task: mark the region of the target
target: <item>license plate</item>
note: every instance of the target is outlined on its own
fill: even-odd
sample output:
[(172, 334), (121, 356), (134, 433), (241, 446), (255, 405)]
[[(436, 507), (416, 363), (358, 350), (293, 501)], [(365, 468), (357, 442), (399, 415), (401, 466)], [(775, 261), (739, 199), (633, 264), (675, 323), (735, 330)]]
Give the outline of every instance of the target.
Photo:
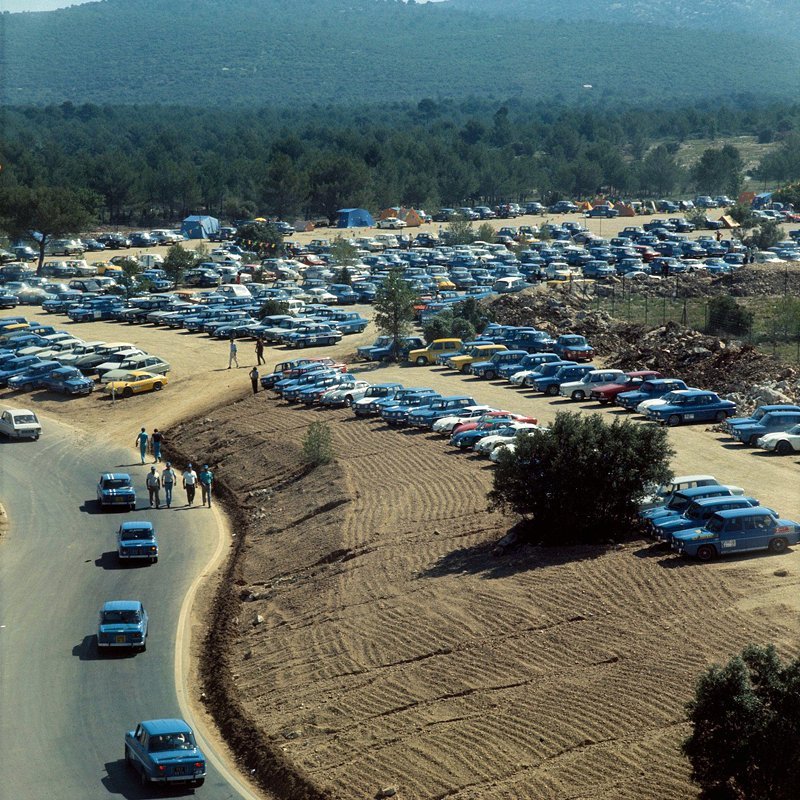
[(117, 635), (115, 640), (117, 644), (124, 644), (126, 641), (126, 637), (123, 635)]
[(185, 770), (185, 766), (175, 766), (173, 770), (173, 774), (177, 775), (182, 774), (184, 774)]

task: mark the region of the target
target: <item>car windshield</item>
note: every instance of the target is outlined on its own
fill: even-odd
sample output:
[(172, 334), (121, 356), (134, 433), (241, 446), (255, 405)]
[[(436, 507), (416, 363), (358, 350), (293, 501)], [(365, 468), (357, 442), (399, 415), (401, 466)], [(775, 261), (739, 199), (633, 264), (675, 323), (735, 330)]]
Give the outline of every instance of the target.
[(135, 528), (133, 529), (125, 529), (121, 530), (120, 537), (123, 540), (128, 540), (151, 539), (153, 535), (151, 528)]
[(681, 494), (675, 494), (668, 503), (666, 507), (670, 510), (677, 511), (683, 511), (687, 508), (691, 501)]
[(104, 479), (102, 485), (103, 489), (116, 489), (128, 487), (129, 483), (126, 479)]
[(707, 511), (701, 504), (694, 503), (685, 511), (685, 515), (688, 519), (697, 520), (702, 519), (708, 515)]
[(194, 742), (192, 734), (185, 732), (155, 735), (151, 737), (149, 743), (149, 752), (163, 752), (173, 750), (190, 750), (194, 748)]
[(130, 624), (138, 624), (141, 620), (140, 612), (136, 610), (108, 610), (103, 612), (102, 619), (102, 624), (115, 624), (119, 623)]
[(33, 414), (19, 414), (14, 416), (14, 422), (18, 424), (22, 424), (37, 423), (38, 421), (37, 417)]

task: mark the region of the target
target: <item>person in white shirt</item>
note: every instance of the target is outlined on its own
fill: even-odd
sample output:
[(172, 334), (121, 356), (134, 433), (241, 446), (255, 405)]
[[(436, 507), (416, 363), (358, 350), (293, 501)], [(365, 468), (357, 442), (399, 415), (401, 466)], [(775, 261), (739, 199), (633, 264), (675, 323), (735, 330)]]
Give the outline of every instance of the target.
[(167, 508), (171, 507), (172, 493), (174, 485), (177, 481), (177, 477), (175, 472), (171, 466), (171, 462), (167, 462), (165, 468), (162, 473), (161, 480), (165, 493), (165, 497)]
[(150, 507), (160, 508), (160, 494), (161, 482), (160, 477), (156, 470), (155, 466), (152, 466), (150, 471), (147, 476), (146, 480), (146, 484), (149, 494), (149, 499)]
[(197, 473), (193, 469), (190, 462), (182, 475), (182, 483), (187, 495), (187, 502), (189, 506), (193, 505), (198, 479)]

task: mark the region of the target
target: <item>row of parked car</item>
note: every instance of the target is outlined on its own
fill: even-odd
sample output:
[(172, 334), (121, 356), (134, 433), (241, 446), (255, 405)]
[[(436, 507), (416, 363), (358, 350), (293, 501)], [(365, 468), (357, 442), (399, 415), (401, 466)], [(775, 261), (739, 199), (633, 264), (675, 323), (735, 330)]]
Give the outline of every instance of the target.
[[(326, 359), (296, 359), (278, 364), (271, 373), (262, 377), (262, 386), (289, 403), (326, 407), (349, 406), (358, 419), (380, 418), (387, 426), (418, 428), (447, 436), (452, 447), (498, 460), (503, 452), (513, 452), (520, 437), (542, 429), (535, 418), (479, 404), (469, 395), (443, 396), (427, 387), (408, 387), (396, 382), (371, 384), (346, 371), (345, 365)], [(800, 540), (800, 524), (780, 518), (777, 513), (764, 507), (738, 487), (720, 485), (712, 475), (680, 476), (668, 486), (658, 488), (643, 504), (641, 515), (644, 528), (653, 537), (669, 545), (676, 553), (706, 561), (720, 555), (765, 549), (778, 553)], [(626, 375), (616, 373), (614, 386), (624, 386)]]

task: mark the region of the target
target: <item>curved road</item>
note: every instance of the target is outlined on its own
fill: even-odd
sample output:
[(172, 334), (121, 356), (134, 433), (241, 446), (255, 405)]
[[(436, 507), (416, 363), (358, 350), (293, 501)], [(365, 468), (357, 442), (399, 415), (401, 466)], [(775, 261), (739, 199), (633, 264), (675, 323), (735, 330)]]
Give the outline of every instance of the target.
[[(0, 497), (8, 512), (11, 530), (0, 542), (0, 781), (3, 797), (33, 800), (57, 796), (61, 800), (83, 800), (106, 797), (141, 798), (162, 795), (163, 791), (142, 788), (123, 763), (123, 733), (144, 718), (186, 716), (179, 704), (175, 681), (176, 638), (183, 600), (193, 581), (213, 556), (219, 542), (216, 514), (202, 507), (146, 510), (145, 467), (132, 463), (133, 450), (120, 450), (82, 439), (70, 428), (45, 419), (43, 436), (38, 442), (0, 442)], [(135, 655), (115, 654), (98, 658), (93, 640), (100, 604), (109, 599), (141, 599), (149, 613), (151, 626), (147, 652)], [(151, 518), (158, 529), (161, 553), (157, 565), (119, 568), (115, 555), (115, 531), (121, 519)], [(93, 504), (98, 473), (112, 469), (131, 472), (137, 489), (138, 509), (131, 514), (99, 512)], [(196, 796), (215, 800), (256, 797), (211, 756), (208, 778)], [(192, 789), (170, 790), (169, 796), (193, 795)], [(186, 494), (179, 490), (174, 501), (183, 502)], [(210, 748), (200, 739), (208, 757)]]

